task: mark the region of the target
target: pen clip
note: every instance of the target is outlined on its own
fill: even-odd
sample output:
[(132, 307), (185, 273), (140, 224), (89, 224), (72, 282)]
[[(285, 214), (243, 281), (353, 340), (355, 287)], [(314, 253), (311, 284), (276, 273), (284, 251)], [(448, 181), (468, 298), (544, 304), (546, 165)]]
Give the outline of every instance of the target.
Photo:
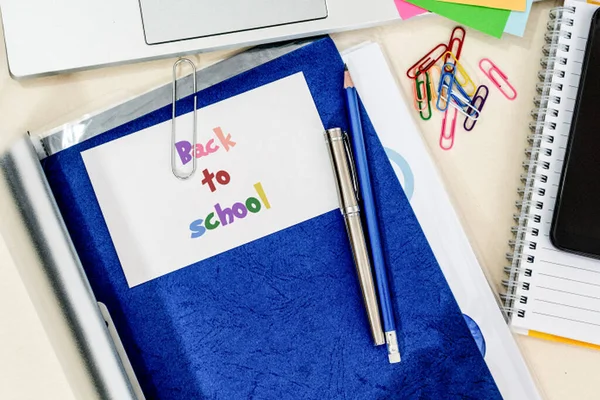
[(358, 180), (356, 168), (355, 161), (351, 147), (348, 134), (344, 130), (343, 136), (343, 140), (347, 155), (350, 161), (350, 170), (352, 177), (353, 186), (357, 201), (360, 201), (359, 188), (358, 184)]

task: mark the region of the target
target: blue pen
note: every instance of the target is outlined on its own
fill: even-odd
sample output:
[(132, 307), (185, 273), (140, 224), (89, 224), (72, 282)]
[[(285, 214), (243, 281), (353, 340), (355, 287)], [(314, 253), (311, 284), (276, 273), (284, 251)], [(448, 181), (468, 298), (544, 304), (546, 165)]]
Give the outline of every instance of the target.
[(379, 299), (387, 346), (389, 362), (394, 364), (401, 361), (396, 331), (393, 308), (379, 228), (370, 176), (364, 137), (359, 110), (358, 96), (351, 77), (346, 66), (344, 78), (344, 86), (346, 94), (351, 134), (351, 140), (355, 159), (360, 191), (370, 244), (373, 264), (377, 285)]

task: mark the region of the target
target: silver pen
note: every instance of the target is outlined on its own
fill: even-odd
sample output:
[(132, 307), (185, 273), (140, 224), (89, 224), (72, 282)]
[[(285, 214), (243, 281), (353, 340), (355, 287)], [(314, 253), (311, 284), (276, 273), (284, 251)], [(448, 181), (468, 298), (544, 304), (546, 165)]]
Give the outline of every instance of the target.
[(347, 231), (352, 250), (362, 294), (375, 346), (384, 345), (385, 341), (374, 282), (368, 250), (363, 230), (358, 203), (358, 185), (352, 157), (346, 135), (339, 127), (325, 131), (325, 137), (331, 160), (335, 177), (341, 212), (344, 217)]

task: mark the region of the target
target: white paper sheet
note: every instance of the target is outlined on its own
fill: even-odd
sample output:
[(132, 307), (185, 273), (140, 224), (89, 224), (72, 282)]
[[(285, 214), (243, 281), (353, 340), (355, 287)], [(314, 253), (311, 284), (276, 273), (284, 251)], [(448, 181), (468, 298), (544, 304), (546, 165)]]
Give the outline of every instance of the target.
[[(339, 207), (333, 175), (323, 136), (323, 126), (302, 72), (198, 110), (198, 143), (203, 145), (203, 151), (214, 150), (197, 159), (197, 172), (187, 182), (176, 179), (171, 172), (170, 161), (171, 121), (162, 123), (83, 152), (82, 156), (130, 287), (140, 284), (325, 213)], [(191, 140), (192, 112), (177, 119), (178, 140)], [(204, 169), (215, 174), (213, 192), (207, 180), (203, 185)], [(233, 220), (217, 210), (233, 207), (238, 214)], [(258, 182), (266, 195), (261, 197), (256, 188)], [(251, 197), (249, 210), (244, 204)], [(220, 222), (216, 229), (205, 229)]]
[(462, 312), (477, 324), (477, 328), (470, 327), (477, 339), (484, 338), (484, 346), (477, 340), (486, 362), (505, 400), (538, 400), (540, 396), (479, 264), (419, 131), (404, 101), (379, 45), (370, 44), (363, 47), (347, 52), (344, 57), (360, 96), (400, 181)]

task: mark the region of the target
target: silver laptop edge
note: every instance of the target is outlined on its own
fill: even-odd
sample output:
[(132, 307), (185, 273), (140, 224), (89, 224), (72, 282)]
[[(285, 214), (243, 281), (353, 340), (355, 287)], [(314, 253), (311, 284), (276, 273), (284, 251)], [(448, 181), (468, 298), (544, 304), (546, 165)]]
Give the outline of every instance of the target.
[[(218, 34), (189, 39), (184, 38), (221, 30), (218, 22), (208, 29), (176, 29), (169, 22), (175, 18), (187, 27), (194, 22), (194, 13), (179, 18), (177, 12), (165, 21), (155, 20), (151, 41), (174, 40), (167, 43), (148, 44), (139, 0), (0, 0), (0, 7), (10, 74), (16, 79), (52, 74), (77, 71), (96, 67), (143, 61), (234, 47), (240, 47), (369, 27), (398, 20), (399, 16), (393, 0), (297, 0), (307, 4), (307, 9), (264, 19), (259, 12), (255, 14), (255, 19), (247, 21), (243, 20), (223, 29), (247, 29), (235, 32)], [(252, 29), (252, 20), (264, 24), (278, 24), (264, 28)], [(251, 0), (269, 9), (265, 4), (274, 4), (272, 0)], [(238, 7), (230, 11), (239, 18), (241, 12)], [(292, 22), (304, 18), (312, 19), (304, 22)], [(150, 3), (158, 0), (141, 0)], [(228, 15), (216, 13), (223, 18)], [(326, 1), (326, 12), (322, 7)], [(231, 0), (237, 2), (250, 0)]]

